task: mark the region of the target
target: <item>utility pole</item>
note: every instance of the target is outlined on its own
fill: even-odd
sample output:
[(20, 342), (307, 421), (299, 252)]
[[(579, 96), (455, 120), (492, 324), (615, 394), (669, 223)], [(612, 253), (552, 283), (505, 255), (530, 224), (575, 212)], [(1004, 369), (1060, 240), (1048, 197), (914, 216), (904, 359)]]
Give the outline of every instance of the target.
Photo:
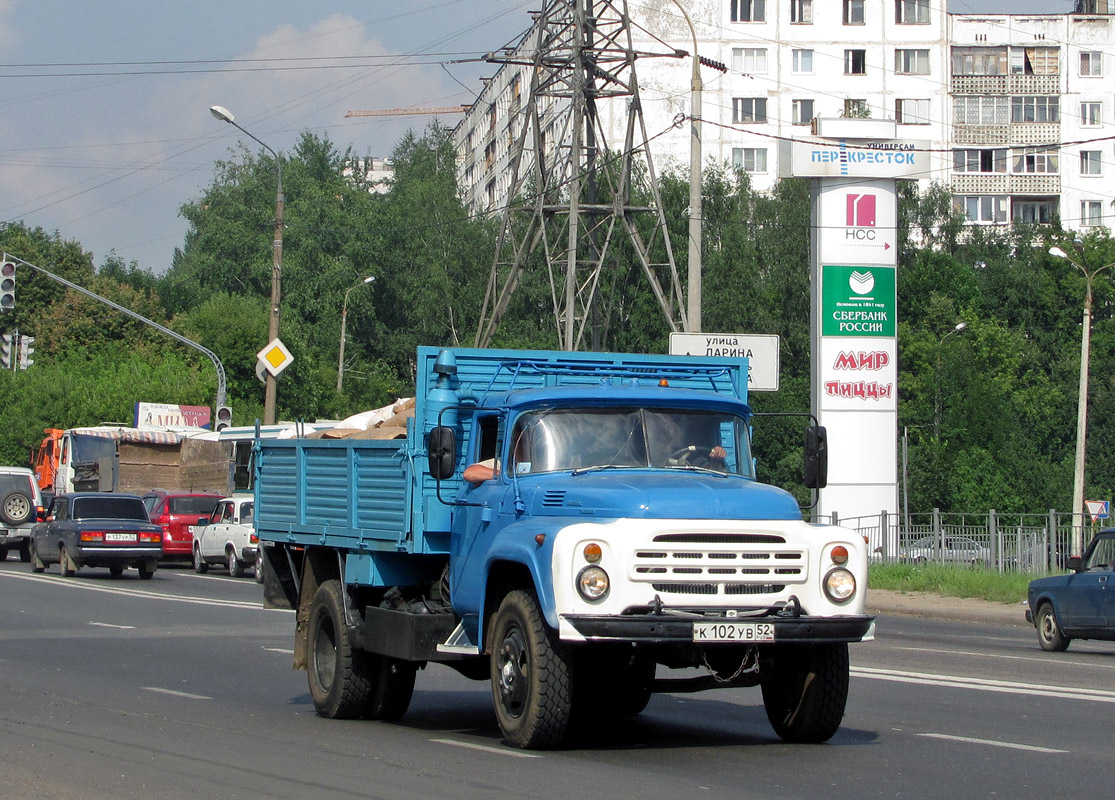
[[(601, 279), (607, 265), (615, 262), (618, 240), (625, 238), (643, 272), (672, 332), (688, 328), (688, 318), (648, 142), (635, 68), (636, 57), (651, 55), (680, 56), (677, 51), (658, 54), (638, 52), (633, 48), (626, 0), (548, 0), (522, 43), (488, 59), (492, 64), (519, 65), (530, 86), (510, 155), (510, 186), (474, 345), (488, 347), (528, 263), (542, 261), (548, 271), (557, 337), (561, 350), (582, 350), (587, 331), (593, 346), (603, 346), (597, 321), (609, 316), (599, 308)], [(612, 150), (596, 105), (605, 99), (626, 107), (625, 140)], [(636, 205), (632, 198), (642, 195), (646, 200)]]

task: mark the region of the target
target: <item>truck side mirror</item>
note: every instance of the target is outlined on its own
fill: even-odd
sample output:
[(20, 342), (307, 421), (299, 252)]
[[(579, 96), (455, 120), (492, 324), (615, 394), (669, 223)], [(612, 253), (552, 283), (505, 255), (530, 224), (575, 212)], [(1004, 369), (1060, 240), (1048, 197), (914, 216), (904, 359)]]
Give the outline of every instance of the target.
[(827, 432), (824, 426), (809, 426), (806, 430), (804, 450), (804, 481), (807, 488), (814, 489), (824, 488), (827, 484), (828, 461), (827, 446)]
[(452, 428), (444, 426), (440, 426), (432, 429), (428, 434), (427, 443), (429, 470), (430, 475), (438, 481), (450, 478), (454, 473), (456, 462), (456, 451), (455, 434)]

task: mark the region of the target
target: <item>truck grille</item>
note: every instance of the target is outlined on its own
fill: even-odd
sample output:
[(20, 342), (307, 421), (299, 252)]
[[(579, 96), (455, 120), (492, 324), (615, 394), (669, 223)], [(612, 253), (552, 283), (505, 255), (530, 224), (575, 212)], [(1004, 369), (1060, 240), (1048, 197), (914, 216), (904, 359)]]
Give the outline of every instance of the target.
[(784, 537), (776, 534), (692, 533), (657, 534), (650, 544), (637, 548), (634, 555), (631, 579), (636, 582), (648, 583), (659, 593), (689, 595), (726, 596), (775, 594), (785, 590), (788, 585), (805, 583), (808, 571), (805, 551), (787, 545)]

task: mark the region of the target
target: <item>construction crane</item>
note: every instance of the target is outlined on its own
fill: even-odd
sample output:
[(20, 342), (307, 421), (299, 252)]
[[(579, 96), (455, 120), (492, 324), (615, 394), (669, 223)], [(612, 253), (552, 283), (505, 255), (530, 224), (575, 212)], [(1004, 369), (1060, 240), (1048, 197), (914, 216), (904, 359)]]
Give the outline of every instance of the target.
[(347, 111), (344, 118), (420, 115), (455, 114), (468, 112), (470, 106), (464, 105), (445, 107), (421, 107), (360, 110)]

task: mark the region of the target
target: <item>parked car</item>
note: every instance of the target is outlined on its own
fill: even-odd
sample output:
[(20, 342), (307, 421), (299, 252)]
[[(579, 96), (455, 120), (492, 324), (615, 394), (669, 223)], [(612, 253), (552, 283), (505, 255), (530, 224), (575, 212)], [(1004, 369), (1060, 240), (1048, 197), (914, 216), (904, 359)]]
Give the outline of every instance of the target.
[(60, 575), (71, 578), (80, 567), (107, 567), (114, 577), (119, 577), (128, 566), (135, 566), (142, 579), (150, 579), (154, 574), (163, 551), (163, 529), (150, 521), (140, 496), (114, 493), (76, 493), (57, 495), (43, 515), (45, 519), (32, 527), (31, 548), (32, 571), (42, 573), (48, 564), (58, 563)]
[(232, 577), (243, 577), (246, 568), (255, 566), (257, 570), (258, 541), (253, 522), (253, 496), (231, 496), (220, 500), (206, 523), (190, 526), (193, 533), (193, 560), (195, 572), (204, 574), (212, 564), (224, 564)]
[(42, 510), (42, 500), (39, 488), (32, 471), (28, 468), (14, 467), (0, 467), (0, 560), (6, 560), (10, 549), (18, 549), (21, 561), (30, 562), (30, 529), (36, 521), (38, 512)]
[(988, 547), (970, 538), (951, 535), (938, 536), (928, 535), (913, 541), (900, 551), (900, 560), (917, 564), (932, 562), (978, 566), (988, 566), (991, 562), (991, 553)]
[(189, 530), (190, 526), (202, 524), (208, 521), (217, 502), (222, 499), (222, 495), (213, 493), (174, 491), (155, 489), (143, 496), (151, 521), (161, 526), (164, 533), (164, 561), (189, 560), (192, 556), (193, 537)]
[(1070, 573), (1036, 579), (1028, 585), (1026, 620), (1035, 625), (1040, 646), (1046, 651), (1064, 651), (1073, 639), (1115, 640), (1115, 548), (1115, 529), (1106, 529), (1099, 532), (1089, 545), (1083, 557), (1068, 558)]

